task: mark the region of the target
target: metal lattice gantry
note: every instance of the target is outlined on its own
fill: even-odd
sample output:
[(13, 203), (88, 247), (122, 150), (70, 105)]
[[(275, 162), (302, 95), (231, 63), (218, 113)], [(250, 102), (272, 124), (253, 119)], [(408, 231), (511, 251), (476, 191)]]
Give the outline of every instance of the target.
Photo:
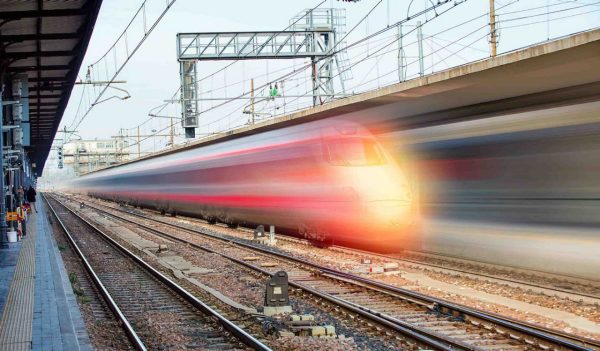
[[(337, 38), (342, 32), (345, 20), (340, 21), (339, 9), (319, 9), (319, 11), (307, 10), (300, 13), (295, 19), (289, 30), (283, 31), (182, 33), (177, 34), (177, 55), (180, 67), (182, 116), (182, 123), (188, 138), (193, 138), (198, 124), (198, 100), (196, 62), (204, 60), (238, 60), (310, 58), (312, 62), (312, 86), (313, 105), (328, 99), (332, 99), (335, 94), (333, 82), (333, 64), (336, 63), (340, 72), (340, 60), (336, 58)], [(341, 83), (343, 91), (343, 81)]]
[(306, 57), (322, 57), (330, 55), (329, 51), (333, 48), (332, 30), (311, 30), (313, 31), (245, 32), (192, 33), (178, 33), (177, 40), (178, 60), (225, 60), (301, 58)]

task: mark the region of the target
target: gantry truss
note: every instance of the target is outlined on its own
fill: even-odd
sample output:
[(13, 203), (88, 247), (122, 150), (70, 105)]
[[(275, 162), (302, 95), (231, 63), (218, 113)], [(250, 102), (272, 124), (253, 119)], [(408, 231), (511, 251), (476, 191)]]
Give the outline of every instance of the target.
[(333, 30), (318, 30), (302, 31), (230, 32), (208, 33), (178, 33), (177, 40), (178, 60), (233, 60), (256, 59), (283, 59), (313, 57), (322, 57), (330, 55), (333, 47)]
[[(320, 9), (319, 11), (307, 10), (301, 13), (290, 27), (291, 30), (281, 31), (233, 32), (177, 33), (177, 56), (180, 63), (182, 123), (186, 131), (186, 137), (194, 137), (199, 117), (196, 65), (196, 61), (209, 60), (238, 60), (311, 58), (312, 89), (313, 105), (335, 97), (333, 81), (333, 64), (336, 63), (340, 72), (346, 71), (340, 68), (340, 61), (336, 35), (340, 35), (344, 23), (340, 23), (339, 11), (335, 9)], [(342, 79), (341, 84), (344, 91)]]

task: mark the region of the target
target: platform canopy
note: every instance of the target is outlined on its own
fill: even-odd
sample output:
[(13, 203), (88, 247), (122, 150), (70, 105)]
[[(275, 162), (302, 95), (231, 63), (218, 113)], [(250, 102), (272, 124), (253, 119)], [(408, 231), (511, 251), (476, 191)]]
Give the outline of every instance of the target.
[(40, 176), (70, 96), (93, 30), (102, 0), (74, 0), (66, 1), (32, 0), (13, 1), (9, 0), (0, 0), (0, 81), (4, 83), (16, 74), (27, 74), (29, 85), (30, 146), (26, 147), (31, 162), (36, 163), (36, 173)]

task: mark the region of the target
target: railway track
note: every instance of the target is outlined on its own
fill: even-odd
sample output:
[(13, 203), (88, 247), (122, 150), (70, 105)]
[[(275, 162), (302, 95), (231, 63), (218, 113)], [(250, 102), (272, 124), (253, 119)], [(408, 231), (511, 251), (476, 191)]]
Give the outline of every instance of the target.
[[(121, 211), (107, 206), (109, 211), (87, 204), (88, 207), (107, 216), (142, 228), (147, 231), (169, 239), (185, 243), (198, 249), (218, 254), (241, 265), (270, 274), (258, 266), (247, 260), (248, 255), (263, 256), (262, 260), (277, 261), (278, 269), (287, 270), (291, 280), (291, 285), (306, 293), (317, 294), (325, 299), (357, 311), (362, 311), (413, 333), (424, 335), (441, 343), (448, 348), (474, 350), (530, 350), (535, 349), (550, 350), (585, 350), (600, 349), (600, 343), (590, 340), (559, 333), (451, 303), (446, 301), (392, 286), (321, 266), (239, 240), (224, 237), (218, 233), (208, 230), (199, 230), (134, 213)], [(163, 227), (168, 230), (158, 230), (156, 225)], [(136, 220), (124, 217), (133, 216)], [(226, 254), (223, 245), (227, 246)]]
[[(291, 283), (297, 288), (292, 290), (292, 294), (297, 293), (298, 300), (308, 304), (300, 309), (305, 310), (308, 305), (314, 305), (307, 310), (315, 309), (340, 316), (343, 324), (352, 325), (352, 328), (360, 332), (349, 336), (364, 339), (376, 338), (379, 349), (384, 345), (383, 349), (396, 348), (395, 344), (400, 344), (399, 349), (415, 350), (420, 349), (432, 349), (449, 351), (464, 349), (453, 343), (439, 342), (437, 337), (430, 338), (426, 333), (420, 333), (388, 321), (378, 316), (340, 301), (332, 300), (328, 296), (312, 290), (307, 287), (302, 288)], [(226, 256), (229, 260), (233, 260), (245, 269), (263, 276), (259, 281), (264, 282), (264, 276), (273, 276), (269, 271), (245, 263), (232, 257)], [(170, 242), (177, 241), (174, 237), (146, 228), (151, 234), (166, 238)], [(204, 251), (218, 254), (217, 251), (204, 248)], [(198, 245), (188, 244), (196, 249), (202, 249)], [(366, 347), (370, 349), (372, 342), (367, 342)], [(238, 276), (246, 275), (238, 272)], [(92, 208), (90, 205), (84, 208)], [(78, 206), (79, 202), (74, 204)]]
[[(550, 296), (556, 293), (562, 293), (572, 300), (583, 299), (592, 303), (600, 303), (600, 282), (587, 279), (507, 266), (502, 266), (428, 252), (408, 251), (398, 254), (383, 254), (342, 246), (332, 245), (327, 249), (361, 258), (366, 258), (372, 260), (379, 260), (386, 263), (395, 262), (414, 268), (461, 276), (524, 288), (537, 288), (538, 291)], [(309, 240), (286, 236), (278, 236), (277, 241), (284, 241), (294, 244), (311, 245)], [(242, 233), (238, 237), (244, 239), (253, 231), (245, 228), (237, 228)], [(205, 225), (208, 222), (186, 216), (185, 221)]]
[(146, 263), (140, 258), (119, 244), (93, 225), (54, 199), (44, 197), (50, 209), (75, 251), (81, 259), (88, 273), (109, 307), (116, 316), (135, 349), (139, 350), (156, 349), (166, 350), (175, 349), (216, 349), (225, 350), (244, 349), (271, 350), (268, 347)]
[[(582, 298), (593, 303), (600, 303), (600, 282), (582, 278), (542, 272), (507, 266), (502, 266), (427, 252), (413, 251), (407, 251), (400, 254), (383, 254), (341, 246), (333, 245), (328, 248), (334, 251), (352, 255), (360, 258), (377, 259), (387, 262), (395, 262), (421, 269), (433, 270), (442, 273), (458, 275), (470, 278), (505, 284), (510, 284), (527, 289), (536, 287), (539, 291), (550, 295), (556, 293), (563, 293), (573, 300)], [(285, 236), (278, 236), (277, 240), (310, 246), (310, 242), (304, 239)], [(186, 221), (207, 224), (206, 222), (195, 218), (186, 217)], [(250, 229), (238, 228), (244, 234), (252, 233)], [(238, 237), (245, 238), (245, 234)]]
[[(587, 298), (591, 302), (600, 303), (600, 282), (576, 277), (564, 276), (510, 267), (499, 267), (495, 265), (426, 252), (408, 251), (402, 255), (389, 255), (376, 253), (350, 248), (335, 246), (331, 249), (361, 257), (378, 258), (390, 262), (404, 263), (414, 267), (429, 269), (440, 272), (460, 275), (477, 279), (501, 283), (512, 284), (526, 288), (536, 288), (548, 294), (559, 293), (569, 294), (571, 299)], [(510, 275), (517, 275), (523, 278), (507, 277)], [(489, 271), (496, 271), (499, 273), (493, 273)]]
[(57, 243), (66, 269), (69, 274), (69, 278), (85, 323), (92, 346), (99, 350), (134, 350), (133, 346), (124, 329), (121, 323), (116, 317), (97, 287), (82, 261), (73, 248), (59, 223), (51, 213), (49, 207), (45, 207), (46, 211), (50, 223), (53, 227), (54, 237)]
[[(377, 259), (387, 262), (396, 262), (414, 268), (461, 276), (469, 278), (516, 286), (526, 289), (535, 288), (540, 292), (550, 296), (556, 293), (560, 293), (574, 301), (582, 299), (591, 303), (600, 303), (600, 281), (594, 281), (587, 279), (543, 272), (507, 266), (502, 266), (427, 252), (409, 251), (397, 255), (376, 253), (352, 248), (333, 245), (328, 249), (362, 258)], [(285, 236), (279, 236), (277, 240), (306, 245), (310, 245), (308, 240)], [(204, 225), (208, 222), (195, 218), (185, 217), (185, 221)], [(238, 228), (240, 232), (239, 238), (244, 238), (253, 231), (245, 228)], [(105, 204), (96, 203), (97, 205), (106, 206)]]

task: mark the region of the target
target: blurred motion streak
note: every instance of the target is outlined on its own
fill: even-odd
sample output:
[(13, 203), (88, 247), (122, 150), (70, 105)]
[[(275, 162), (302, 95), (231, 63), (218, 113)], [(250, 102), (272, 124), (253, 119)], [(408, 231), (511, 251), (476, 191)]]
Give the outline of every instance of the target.
[(600, 231), (600, 102), (587, 102), (523, 112), (470, 116), (469, 120), (410, 129), (401, 129), (401, 123), (393, 123), (393, 129), (383, 127), (393, 116), (373, 110), (289, 126), (245, 136), (202, 143), (180, 152), (155, 157), (92, 173), (75, 181), (70, 188), (104, 198), (175, 213), (187, 214), (233, 225), (273, 224), (281, 231), (306, 238), (320, 245), (335, 243), (383, 251), (416, 248), (491, 262), (597, 279), (597, 268), (600, 264)]
[(337, 119), (328, 119), (279, 129), (196, 147), (174, 154), (159, 156), (92, 173), (74, 181), (69, 188), (99, 197), (157, 209), (164, 212), (187, 214), (236, 226), (274, 225), (281, 231), (304, 237), (320, 245), (339, 243), (380, 250), (397, 249), (416, 246), (416, 231), (419, 221), (418, 196), (408, 177), (389, 154), (368, 130), (356, 123)]
[(600, 265), (600, 170), (600, 101), (482, 118), (474, 120), (382, 134), (379, 139), (395, 142), (395, 150), (409, 150), (417, 165), (422, 201), (424, 235), (423, 243), (426, 250), (487, 261), (597, 279), (597, 269)]

